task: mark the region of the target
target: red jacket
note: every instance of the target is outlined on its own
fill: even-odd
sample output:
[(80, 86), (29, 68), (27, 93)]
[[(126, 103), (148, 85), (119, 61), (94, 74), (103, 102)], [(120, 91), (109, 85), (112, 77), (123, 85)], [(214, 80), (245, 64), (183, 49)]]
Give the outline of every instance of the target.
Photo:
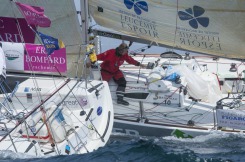
[(117, 56), (116, 53), (116, 49), (111, 49), (107, 51), (105, 51), (105, 52), (98, 55), (97, 54), (97, 59), (103, 61), (103, 63), (101, 65), (101, 69), (108, 71), (112, 73), (114, 73), (118, 71), (120, 66), (126, 61), (127, 63), (132, 64), (136, 66), (139, 66), (140, 64), (139, 62), (135, 60), (130, 56), (127, 54), (126, 54), (122, 56)]

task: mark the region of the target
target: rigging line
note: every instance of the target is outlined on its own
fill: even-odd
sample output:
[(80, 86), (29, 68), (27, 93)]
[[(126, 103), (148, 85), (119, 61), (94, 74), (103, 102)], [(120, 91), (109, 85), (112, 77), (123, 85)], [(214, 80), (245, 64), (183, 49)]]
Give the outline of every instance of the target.
[(82, 46), (80, 44), (79, 46), (79, 53), (77, 57), (77, 59), (75, 63), (76, 63), (76, 71), (75, 78), (78, 78), (79, 62), (80, 59), (79, 59), (81, 56), (81, 50)]
[(197, 102), (198, 101), (192, 101), (189, 105), (184, 107), (184, 109), (188, 111), (192, 109), (193, 107)]
[[(4, 105), (0, 102), (1, 110), (0, 115), (1, 113), (1, 118), (0, 116), (1, 120), (6, 119), (11, 119), (13, 116), (12, 112), (8, 107)], [(4, 110), (7, 112), (3, 112), (3, 108)]]
[[(129, 54), (135, 56), (141, 53), (145, 52), (145, 50), (150, 48), (151, 46), (152, 45), (149, 45), (142, 47), (135, 50), (130, 50)], [(146, 47), (147, 47), (147, 48), (146, 49)], [(139, 51), (141, 52), (138, 52)]]
[[(202, 116), (203, 117), (199, 117), (201, 118), (197, 121), (195, 122), (200, 122), (200, 120), (204, 119), (204, 116), (205, 118), (208, 114), (209, 116), (209, 113), (214, 113), (212, 112), (213, 110), (214, 109), (209, 109), (209, 110), (203, 113)], [(198, 119), (193, 119), (196, 120)]]
[[(99, 91), (96, 89), (100, 87), (95, 87), (89, 80), (88, 84), (91, 85), (91, 86), (94, 90)], [(95, 91), (95, 93), (96, 93), (96, 92)]]
[[(20, 28), (20, 26), (16, 15), (13, 8), (13, 3), (9, 2), (11, 3), (11, 7), (15, 18), (16, 20), (17, 29), (22, 43), (23, 41), (24, 43), (24, 40), (22, 32)], [(19, 10), (18, 6), (17, 7)], [(14, 2), (16, 2), (15, 0)], [(23, 46), (23, 43), (22, 44)]]
[[(14, 96), (18, 101), (24, 109), (22, 110), (28, 112), (27, 108), (28, 110), (28, 108), (24, 106), (24, 105), (21, 101), (18, 96), (17, 97), (15, 93)], [(6, 87), (11, 91), (13, 90), (9, 87), (9, 85), (5, 83)]]
[[(185, 117), (192, 116), (195, 115), (193, 116), (200, 115), (204, 115), (201, 113), (197, 113), (185, 114), (181, 115), (179, 114), (173, 115), (169, 115), (162, 112), (156, 112), (162, 115), (164, 116), (162, 117), (169, 118), (173, 118), (180, 117)], [(178, 118), (180, 119), (182, 118)]]
[(180, 120), (178, 121), (187, 122), (187, 120), (180, 118), (176, 118), (173, 120), (172, 120), (168, 118), (164, 117), (160, 119), (151, 119), (147, 118), (150, 120), (161, 122), (162, 122), (163, 119), (164, 121), (164, 123), (167, 124), (166, 121), (169, 121), (167, 122), (174, 124), (172, 123), (176, 124), (187, 125), (185, 124), (180, 122), (179, 123), (176, 119)]
[[(61, 76), (62, 76), (60, 72), (56, 66), (54, 62), (55, 61), (52, 61), (51, 57), (51, 53), (50, 55), (46, 56), (49, 60), (48, 63), (49, 67), (55, 67), (60, 77)], [(46, 53), (47, 52), (45, 47), (44, 46), (44, 45), (40, 39), (39, 37), (40, 37), (38, 33), (30, 26), (28, 25), (31, 30), (38, 36), (36, 37), (39, 43), (42, 44), (45, 49)]]
[(146, 49), (144, 48), (148, 47), (148, 45), (146, 46), (146, 45), (137, 49), (133, 50), (134, 52), (139, 51), (143, 52), (142, 51), (142, 49)]
[[(51, 124), (49, 120), (47, 122), (46, 119), (46, 113), (47, 113), (42, 105), (40, 108), (41, 113), (42, 111), (42, 116), (43, 120), (47, 123), (45, 124), (47, 129), (48, 134), (50, 137), (49, 138), (49, 142), (52, 144), (50, 145), (54, 144), (56, 148), (57, 151), (58, 149), (57, 142), (56, 142), (54, 137), (53, 136), (54, 133), (52, 132), (54, 132), (51, 126)], [(60, 152), (58, 151), (59, 156), (60, 154)], [(34, 133), (36, 134), (39, 132)]]
[(138, 117), (139, 114), (137, 110), (137, 113), (128, 113), (128, 115), (125, 115), (125, 113), (122, 114), (118, 113), (113, 114), (118, 117)]
[[(23, 34), (21, 30), (20, 25), (17, 18), (13, 8), (13, 3), (11, 3), (11, 7), (15, 18), (16, 20), (17, 28), (21, 39), (22, 45), (25, 50), (27, 54), (28, 56), (29, 54), (25, 47), (23, 42), (24, 42)], [(33, 74), (34, 78), (34, 86), (35, 84), (37, 88), (38, 86), (38, 84), (36, 80), (35, 79), (35, 73), (33, 73), (33, 67), (31, 63), (32, 62), (28, 62), (28, 65), (31, 70), (31, 74)], [(40, 102), (42, 99), (40, 92), (36, 91), (36, 92), (38, 95)], [(16, 5), (20, 12), (22, 12), (22, 10), (20, 10), (18, 5)], [(29, 24), (28, 26), (32, 29)]]
[[(41, 130), (41, 129), (44, 125), (45, 123), (48, 122), (51, 117), (54, 113), (64, 101), (69, 95), (71, 92), (74, 96), (73, 91), (73, 90), (77, 85), (80, 81), (77, 81), (76, 83), (70, 90), (67, 94), (57, 106), (53, 112), (49, 115), (46, 121), (46, 122), (43, 123), (39, 129), (38, 130), (38, 131)], [(104, 140), (96, 128), (91, 120), (92, 119), (88, 119), (93, 127), (95, 131), (99, 136), (102, 141), (104, 142)], [(79, 102), (78, 102), (82, 109), (83, 110), (84, 110), (82, 106), (81, 106)], [(86, 92), (87, 94), (87, 91)]]
[[(56, 81), (54, 77), (52, 77), (52, 79), (54, 83), (55, 88), (57, 89), (57, 85), (59, 84), (56, 84)], [(61, 99), (62, 97), (62, 96), (60, 92), (57, 92), (57, 93), (60, 97)], [(68, 84), (66, 85), (69, 90), (71, 90), (71, 89)], [(61, 77), (63, 78), (63, 81), (65, 81), (65, 78)], [(72, 93), (74, 97), (75, 96), (76, 95)], [(76, 98), (77, 97), (75, 97), (75, 98)]]
[[(57, 89), (56, 79), (55, 79), (53, 75), (52, 74), (52, 79), (54, 83), (55, 88)], [(64, 76), (63, 78), (61, 74), (55, 65), (56, 70), (58, 71), (60, 75), (62, 80), (65, 81), (66, 80)], [(61, 93), (59, 92), (56, 93), (62, 98)], [(67, 86), (69, 90), (71, 90), (68, 84), (65, 86)], [(49, 56), (48, 55), (48, 57), (49, 57)], [(50, 59), (51, 59), (51, 58), (50, 57)]]
[[(164, 113), (164, 115), (172, 114), (173, 113), (184, 112), (188, 111), (186, 109), (186, 107), (184, 107), (180, 109), (175, 111), (170, 111), (166, 113), (163, 112), (155, 112), (150, 109), (152, 111), (147, 113), (158, 113), (162, 115)], [(149, 109), (145, 111), (146, 113)]]
[[(150, 120), (163, 123), (164, 122), (164, 124), (179, 124), (180, 127), (182, 124), (182, 126), (186, 126), (186, 124), (179, 122), (175, 121), (177, 120), (164, 119), (150, 119), (148, 120), (152, 121)], [(188, 122), (186, 120), (178, 119), (181, 120), (183, 122)], [(163, 121), (161, 120), (165, 120)]]
[(204, 72), (205, 70), (206, 69), (202, 70), (201, 67), (201, 65), (200, 64), (195, 57), (193, 58), (195, 62), (196, 62), (198, 67), (201, 72)]
[(71, 47), (76, 46), (80, 46), (80, 44), (65, 44), (65, 47)]
[[(58, 68), (57, 67), (54, 63), (51, 58), (50, 54), (49, 56), (45, 56), (49, 59), (48, 63), (49, 67), (50, 67), (54, 66), (56, 70), (59, 74), (59, 76), (63, 77), (62, 76), (62, 75)], [(40, 41), (39, 34), (30, 26), (29, 26), (32, 31), (37, 35), (39, 36), (37, 37), (36, 37), (39, 43), (42, 44), (41, 39)], [(56, 88), (57, 88), (53, 74), (52, 76), (51, 74), (52, 78), (52, 79)], [(61, 96), (60, 92), (57, 93)], [(62, 80), (65, 81), (65, 78)], [(40, 94), (41, 96), (41, 92), (39, 92)], [(52, 62), (53, 62), (53, 64), (51, 64)], [(38, 85), (37, 86), (38, 88)]]
[[(176, 113), (186, 112), (185, 108), (181, 108), (180, 110), (173, 111), (165, 112), (167, 113), (163, 112), (151, 112), (153, 113), (157, 113), (167, 117), (167, 115), (171, 114)], [(191, 114), (185, 115), (180, 115), (183, 116), (189, 116), (193, 114), (192, 112)], [(174, 116), (170, 116), (168, 117), (172, 117)]]
[[(17, 27), (19, 33), (20, 39), (21, 37), (21, 42), (24, 42), (23, 34), (20, 28), (19, 21), (18, 23), (17, 17), (14, 11), (13, 5), (15, 5), (13, 3), (9, 2), (11, 3), (11, 7), (15, 18), (16, 19)], [(18, 7), (20, 6), (16, 5), (19, 11), (22, 13), (22, 10)], [(14, 3), (17, 1), (14, 0)]]
[[(13, 3), (11, 3), (11, 6), (14, 16), (16, 20), (17, 28), (19, 35), (20, 36), (23, 47), (25, 50), (24, 41), (23, 34), (21, 28), (20, 29), (20, 24), (19, 23), (16, 15), (13, 8)], [(16, 5), (19, 11), (22, 13), (22, 10), (18, 7), (20, 6)], [(29, 55), (27, 50), (26, 50), (28, 55)], [(31, 66), (31, 68), (29, 67), (31, 70), (32, 68)], [(30, 28), (29, 24), (28, 25)], [(16, 2), (15, 0), (14, 2)], [(30, 66), (29, 64), (28, 66)]]
[[(80, 120), (73, 112), (66, 104), (65, 107), (70, 111), (70, 115), (71, 113), (80, 123), (81, 124), (88, 129), (90, 129), (88, 126), (83, 123), (84, 122)], [(86, 133), (82, 128), (82, 130), (86, 135)]]
[[(203, 114), (201, 113), (195, 113), (195, 114), (191, 119), (191, 120), (195, 120), (199, 118), (200, 117), (204, 117), (202, 116), (206, 113)], [(199, 122), (201, 120), (200, 118)]]
[(69, 82), (70, 82), (69, 78), (64, 84), (59, 87), (59, 89), (58, 89), (52, 94), (46, 98), (35, 107), (28, 115), (23, 118), (25, 119), (21, 121), (16, 125), (15, 126), (15, 127), (8, 131), (8, 133), (1, 138), (0, 141), (1, 142), (11, 133), (21, 124), (29, 117), (35, 112), (39, 109), (39, 107), (45, 103), (46, 102), (61, 89)]
[[(120, 107), (116, 109), (124, 110), (127, 109), (125, 110), (134, 111), (136, 112), (135, 113), (139, 113), (139, 110), (138, 110), (131, 108), (127, 107), (129, 106), (122, 106), (124, 105), (120, 106)], [(135, 108), (139, 108), (137, 104), (137, 106), (132, 104), (130, 104), (130, 107), (134, 106)], [(130, 113), (123, 113), (126, 114), (132, 114)], [(134, 112), (131, 112), (133, 113), (134, 113)], [(116, 102), (115, 101), (115, 103), (116, 103)], [(116, 112), (116, 114), (117, 114), (117, 113)], [(123, 109), (123, 108), (124, 108), (124, 109)]]
[[(76, 96), (75, 98), (79, 105), (82, 110), (84, 111), (84, 109), (80, 102), (78, 100)], [(66, 85), (71, 91), (71, 93), (74, 97), (75, 95), (71, 89), (68, 84)], [(93, 126), (95, 125), (93, 125), (92, 120), (91, 122), (89, 118), (89, 122), (90, 121)], [(96, 128), (94, 127), (97, 134), (97, 132), (98, 132)], [(89, 82), (92, 87), (94, 86)], [(85, 91), (85, 92), (87, 96), (87, 91)], [(79, 83), (82, 84), (82, 82)], [(87, 113), (86, 116), (88, 116)], [(70, 110), (69, 107), (68, 109)], [(99, 133), (99, 135), (100, 135), (100, 134)]]
[(242, 65), (245, 65), (243, 60), (242, 62), (241, 60), (241, 62), (237, 67), (237, 68)]
[[(177, 28), (178, 22), (177, 24), (178, 20), (177, 22), (178, 18), (178, 16), (176, 13), (175, 23), (176, 24), (175, 27), (174, 40), (172, 47), (172, 51), (173, 51), (176, 44), (176, 38), (177, 32)], [(179, 9), (179, 0), (176, 1), (176, 7), (177, 5), (176, 9), (178, 10), (175, 12), (178, 13)]]
[[(87, 71), (86, 63), (87, 63), (88, 56), (85, 52), (85, 55), (83, 56), (85, 56), (83, 61), (83, 65), (82, 68), (83, 66), (82, 70), (81, 79), (83, 75), (85, 77), (85, 81), (87, 76), (86, 70)], [(87, 86), (86, 87), (87, 89)]]
[[(78, 80), (73, 87), (71, 89), (66, 95), (60, 102), (60, 103), (55, 106), (57, 106), (48, 117), (46, 120), (40, 127), (37, 131), (40, 131), (41, 129), (51, 117), (55, 112), (61, 105), (64, 101), (69, 95), (71, 92), (76, 86), (79, 82)], [(65, 83), (67, 84), (63, 84), (61, 88), (60, 87), (57, 91), (64, 87), (64, 86), (68, 84), (68, 82)], [(69, 79), (68, 79), (69, 81), (71, 80)], [(36, 135), (36, 134), (37, 133), (33, 134)]]
[(161, 105), (163, 102), (167, 101), (167, 99), (168, 99), (173, 95), (174, 95), (177, 90), (181, 87), (183, 86), (181, 86), (177, 88), (176, 89), (173, 93), (168, 96), (168, 98), (167, 98), (160, 103), (159, 103), (155, 106), (151, 108), (145, 110), (148, 111), (146, 110), (151, 110)]
[(143, 57), (141, 61), (139, 67), (140, 65), (139, 69), (138, 77), (137, 82), (138, 84), (139, 82), (139, 78), (140, 74), (141, 66), (140, 66), (142, 63), (145, 57), (145, 55), (143, 55)]
[(2, 95), (5, 96), (4, 99), (5, 100), (0, 103), (5, 104), (8, 100), (9, 102), (9, 98), (10, 99), (8, 94), (3, 84), (0, 84), (0, 90)]
[(243, 84), (242, 88), (243, 89), (239, 92), (240, 87), (241, 88), (239, 83), (240, 83), (241, 80), (242, 82), (241, 78), (237, 78), (239, 79), (234, 81), (236, 84), (236, 86), (235, 85), (233, 86), (237, 88), (236, 89), (236, 93), (241, 93), (243, 92), (244, 86)]
[[(70, 92), (74, 97), (78, 103), (81, 109), (84, 111), (84, 109), (80, 102), (78, 100), (76, 96), (72, 90), (69, 86), (68, 84), (66, 85), (71, 92)], [(79, 84), (81, 84), (85, 81), (78, 80)], [(84, 89), (85, 89), (86, 96), (87, 96), (87, 92), (85, 87)], [(87, 114), (86, 113), (86, 115), (87, 115)]]
[(2, 106), (0, 109), (2, 109), (4, 107), (7, 112), (11, 115), (14, 115), (15, 112), (17, 115), (17, 112), (15, 108), (11, 108), (10, 104), (11, 106), (12, 104), (12, 99), (8, 98), (10, 97), (8, 96), (6, 91), (3, 85), (1, 84), (0, 83), (0, 88), (4, 95), (5, 95), (4, 100), (5, 101), (1, 102), (0, 103)]
[[(93, 127), (95, 131), (99, 136), (102, 142), (104, 142), (104, 139), (100, 134), (95, 126), (90, 118), (88, 118), (88, 119)], [(85, 92), (87, 96), (88, 91), (86, 90)], [(82, 108), (84, 110), (82, 106), (81, 106), (79, 102), (78, 101), (79, 104)], [(88, 116), (87, 113), (86, 115)], [(85, 84), (87, 84), (86, 82)]]
[(216, 61), (216, 74), (219, 74), (219, 64), (217, 58)]

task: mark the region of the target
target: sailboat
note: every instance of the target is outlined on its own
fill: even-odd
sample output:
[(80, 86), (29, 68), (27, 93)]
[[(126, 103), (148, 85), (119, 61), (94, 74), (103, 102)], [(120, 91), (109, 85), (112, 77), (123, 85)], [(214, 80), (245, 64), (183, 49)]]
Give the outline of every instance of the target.
[[(1, 22), (1, 41), (0, 56), (1, 82), (0, 87), (1, 93), (0, 100), (0, 123), (1, 127), (0, 136), (0, 151), (12, 151), (16, 153), (24, 153), (33, 156), (41, 157), (44, 156), (66, 155), (88, 153), (106, 145), (112, 131), (114, 114), (112, 100), (110, 96), (110, 91), (107, 83), (102, 81), (88, 79), (85, 72), (79, 74), (78, 65), (86, 60), (86, 43), (88, 36), (82, 35), (75, 6), (74, 1), (70, 1), (62, 0), (58, 2), (53, 0), (43, 1), (29, 1), (28, 0), (19, 2), (13, 1), (7, 1), (1, 4), (0, 18)], [(41, 32), (56, 37), (62, 40), (66, 46), (55, 49), (50, 54), (42, 43), (39, 33)], [(31, 20), (38, 18), (39, 25), (31, 25), (21, 13), (29, 14), (35, 11), (38, 16)], [(19, 9), (19, 5), (32, 10), (27, 12)], [(49, 27), (41, 28), (47, 21)], [(77, 77), (70, 77), (75, 73)], [(83, 0), (80, 4), (84, 5)]]
[[(244, 115), (243, 104), (244, 88), (244, 72), (243, 58), (244, 47), (241, 45), (244, 41), (243, 23), (244, 11), (244, 6), (242, 1), (226, 1), (221, 4), (217, 0), (205, 1), (192, 1), (186, 0), (180, 1), (176, 0), (172, 1), (159, 0), (117, 0), (113, 1), (89, 0), (90, 12), (97, 24), (113, 30), (108, 32), (95, 29), (95, 34), (102, 36), (148, 44), (148, 46), (159, 46), (166, 47), (171, 50), (155, 56), (147, 57), (136, 53), (134, 58), (140, 62), (147, 65), (147, 69), (139, 69), (126, 64), (120, 68), (125, 72), (127, 83), (126, 90), (124, 96), (129, 103), (129, 106), (118, 105), (114, 100), (115, 113), (114, 132), (123, 133), (130, 135), (159, 136), (193, 137), (214, 132), (237, 133), (244, 133), (244, 125), (243, 121)], [(116, 99), (115, 94), (116, 84), (111, 81), (110, 86), (113, 99)], [(206, 57), (190, 56), (189, 52), (206, 55)], [(187, 55), (178, 55), (177, 50), (187, 51)]]

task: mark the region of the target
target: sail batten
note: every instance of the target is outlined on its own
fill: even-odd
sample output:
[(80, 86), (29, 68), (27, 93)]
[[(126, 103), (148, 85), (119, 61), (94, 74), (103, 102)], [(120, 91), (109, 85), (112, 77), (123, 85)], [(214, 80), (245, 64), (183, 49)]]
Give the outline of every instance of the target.
[(90, 11), (97, 24), (102, 26), (122, 33), (151, 41), (160, 43), (170, 47), (190, 51), (231, 58), (244, 58), (245, 47), (243, 47), (245, 40), (245, 34), (244, 32), (245, 24), (243, 20), (245, 16), (245, 8), (244, 1), (236, 0), (231, 1), (227, 0), (222, 1), (218, 0), (207, 0), (209, 1), (193, 0), (141, 0), (110, 0), (106, 1), (100, 0), (89, 0)]

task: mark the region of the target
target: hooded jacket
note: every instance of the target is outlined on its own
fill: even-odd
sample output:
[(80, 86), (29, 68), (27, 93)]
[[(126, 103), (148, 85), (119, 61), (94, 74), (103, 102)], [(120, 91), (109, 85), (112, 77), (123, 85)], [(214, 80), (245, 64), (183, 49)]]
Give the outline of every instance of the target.
[(127, 63), (132, 64), (136, 66), (139, 66), (140, 64), (139, 62), (135, 60), (130, 56), (129, 57), (128, 53), (120, 56), (121, 55), (116, 54), (116, 50), (118, 49), (111, 49), (109, 50), (104, 52), (98, 55), (97, 54), (97, 59), (103, 61), (103, 63), (101, 65), (101, 69), (102, 69), (111, 73), (114, 73), (118, 71), (120, 66), (126, 61)]

